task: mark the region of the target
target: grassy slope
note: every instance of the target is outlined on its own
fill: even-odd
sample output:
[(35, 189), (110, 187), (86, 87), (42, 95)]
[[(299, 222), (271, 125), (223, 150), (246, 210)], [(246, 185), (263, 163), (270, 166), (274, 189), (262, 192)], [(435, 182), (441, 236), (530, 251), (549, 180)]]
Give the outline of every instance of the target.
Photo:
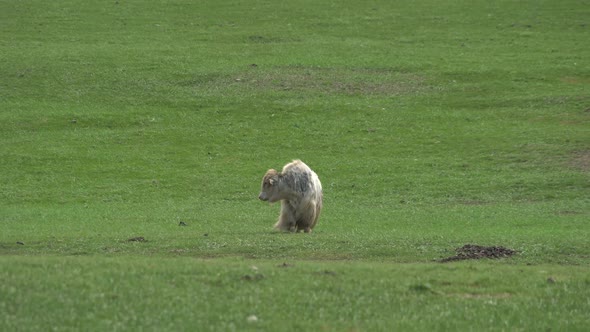
[[(275, 260), (297, 260), (292, 286), (282, 290), (278, 279), (290, 277), (288, 271), (274, 279), (267, 274), (255, 301), (267, 298), (273, 289), (281, 293), (288, 311), (294, 311), (292, 290), (306, 287), (297, 277), (327, 267), (343, 279), (342, 287), (353, 289), (357, 278), (383, 283), (394, 270), (401, 270), (391, 283), (369, 292), (389, 291), (391, 297), (404, 296), (415, 284), (428, 295), (409, 296), (415, 309), (383, 323), (419, 329), (420, 309), (442, 313), (434, 302), (447, 303), (454, 290), (432, 286), (430, 279), (490, 278), (483, 293), (512, 295), (493, 300), (503, 305), (489, 309), (484, 298), (451, 297), (452, 312), (466, 310), (473, 304), (484, 328), (487, 317), (499, 318), (521, 304), (520, 316), (532, 313), (526, 322), (508, 321), (506, 326), (545, 326), (542, 314), (549, 304), (544, 271), (563, 276), (560, 290), (576, 305), (563, 305), (561, 327), (577, 328), (588, 322), (579, 310), (589, 305), (584, 302), (590, 231), (588, 225), (589, 73), (587, 6), (575, 1), (438, 3), (428, 2), (319, 4), (311, 1), (195, 4), (181, 1), (158, 4), (135, 2), (89, 3), (73, 1), (45, 2), (0, 2), (0, 141), (0, 249), (7, 282), (0, 295), (38, 283), (33, 277), (17, 282), (18, 277), (65, 266), (65, 273), (74, 285), (78, 268), (107, 276), (136, 261), (139, 273), (176, 271), (178, 263), (194, 273), (202, 269), (225, 276), (251, 264), (225, 259), (204, 262), (168, 256), (207, 257), (239, 256), (263, 259), (254, 263), (274, 270)], [(266, 168), (278, 168), (292, 158), (302, 158), (319, 173), (324, 185), (327, 207), (313, 236), (288, 236), (269, 232), (279, 206), (268, 207), (255, 200), (260, 177)], [(452, 248), (469, 242), (508, 246), (521, 252), (507, 265), (478, 262), (447, 269), (427, 262), (452, 254)], [(345, 311), (328, 313), (328, 328), (380, 328), (359, 323), (369, 317), (359, 317), (346, 323)], [(308, 304), (352, 302), (359, 294), (332, 290)], [(497, 269), (519, 281), (522, 276), (540, 288), (521, 293), (520, 284), (505, 284), (489, 273)], [(201, 282), (181, 294), (187, 310), (216, 310), (221, 301), (191, 304), (189, 296)], [(375, 311), (373, 318), (390, 315), (380, 302), (346, 306), (348, 311), (365, 307)], [(20, 293), (19, 311), (37, 311), (34, 293)], [(108, 310), (127, 304), (142, 314), (153, 314), (159, 307), (122, 301)], [(30, 322), (18, 315), (10, 323), (30, 327), (52, 319), (40, 317)], [(266, 329), (281, 323), (262, 313), (285, 314), (260, 308)], [(220, 329), (244, 320), (224, 317), (211, 324)], [(122, 272), (123, 294), (135, 292), (128, 275)], [(50, 300), (55, 277), (40, 283)], [(73, 304), (57, 308), (58, 313), (76, 309), (80, 298), (72, 297)], [(224, 307), (229, 313), (247, 315), (239, 309), (245, 302)], [(226, 289), (214, 288), (214, 298), (227, 298)], [(129, 243), (125, 239), (143, 235), (149, 242)], [(472, 321), (449, 316), (450, 320), (464, 327)], [(324, 317), (316, 316), (301, 327), (315, 326)], [(98, 294), (110, 286), (100, 284), (89, 287)], [(528, 267), (524, 264), (561, 264), (566, 266)], [(15, 303), (3, 301), (0, 306), (17, 311)], [(334, 263), (334, 259), (351, 259), (356, 264)], [(229, 277), (237, 288), (243, 280)], [(364, 270), (375, 269), (374, 280)]]

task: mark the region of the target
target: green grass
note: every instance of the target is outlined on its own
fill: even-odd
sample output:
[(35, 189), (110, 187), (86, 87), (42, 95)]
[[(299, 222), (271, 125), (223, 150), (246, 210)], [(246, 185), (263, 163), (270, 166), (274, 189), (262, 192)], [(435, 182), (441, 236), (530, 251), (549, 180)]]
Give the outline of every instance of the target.
[[(0, 277), (0, 330), (304, 330), (351, 331), (429, 330), (584, 330), (588, 324), (590, 269), (590, 179), (590, 44), (590, 7), (583, 1), (382, 1), (337, 3), (310, 1), (271, 2), (173, 1), (156, 3), (137, 1), (0, 1)], [(325, 208), (313, 235), (273, 233), (279, 205), (268, 206), (256, 200), (262, 175), (269, 168), (279, 168), (295, 157), (302, 159), (318, 173), (324, 186)], [(436, 262), (466, 243), (507, 246), (519, 252), (513, 258), (441, 264)], [(146, 242), (127, 241), (142, 235)]]
[[(24, 263), (19, 257), (0, 257), (1, 264), (14, 267), (10, 273), (0, 272), (3, 281), (0, 290), (9, 297), (9, 306), (3, 309), (4, 327), (8, 330), (28, 329), (87, 330), (174, 330), (178, 329), (221, 330), (324, 330), (331, 331), (354, 330), (471, 330), (477, 327), (493, 330), (558, 330), (582, 328), (586, 322), (587, 297), (571, 295), (578, 293), (586, 294), (590, 282), (586, 268), (550, 265), (512, 267), (502, 264), (463, 263), (442, 265), (424, 264), (399, 264), (355, 262), (308, 262), (285, 263), (277, 260), (261, 261), (224, 259), (205, 260), (190, 258), (155, 259), (143, 257), (130, 260), (108, 257), (97, 260), (93, 257), (31, 257)], [(42, 274), (47, 280), (42, 283), (32, 283), (27, 280), (36, 279)], [(48, 287), (57, 294), (52, 298), (46, 297)], [(247, 322), (251, 315), (256, 316), (257, 322)], [(48, 308), (59, 308), (60, 315)]]

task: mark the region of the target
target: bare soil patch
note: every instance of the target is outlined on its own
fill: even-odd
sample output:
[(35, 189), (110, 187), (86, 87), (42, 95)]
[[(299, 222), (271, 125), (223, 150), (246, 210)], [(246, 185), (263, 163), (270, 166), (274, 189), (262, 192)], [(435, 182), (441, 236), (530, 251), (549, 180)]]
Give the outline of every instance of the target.
[(508, 293), (485, 294), (466, 293), (461, 293), (457, 294), (452, 294), (449, 296), (460, 297), (458, 298), (469, 299), (507, 299), (512, 297), (512, 294)]
[(471, 205), (475, 206), (488, 205), (492, 203), (480, 200), (461, 200), (460, 203), (464, 205)]
[(559, 210), (561, 211), (556, 211), (554, 214), (559, 216), (578, 215), (582, 214), (582, 212), (570, 210)]
[(258, 281), (264, 279), (264, 275), (256, 273), (254, 274), (248, 274), (241, 276), (241, 278), (239, 279), (246, 281)]
[(414, 74), (402, 73), (384, 69), (344, 68), (327, 68), (299, 67), (295, 66), (278, 68), (269, 71), (261, 70), (253, 70), (243, 73), (242, 77), (237, 81), (257, 89), (291, 91), (314, 91), (319, 92), (351, 95), (356, 94), (371, 95), (380, 94), (397, 95), (417, 92), (425, 88), (424, 79)]
[(433, 88), (426, 83), (425, 78), (414, 73), (402, 72), (387, 68), (332, 68), (301, 66), (265, 67), (258, 65), (250, 65), (244, 71), (229, 75), (198, 77), (178, 83), (183, 86), (194, 86), (200, 89), (217, 89), (226, 88), (262, 91), (288, 91), (306, 93), (344, 94), (345, 95), (400, 95), (420, 93)]
[(582, 151), (578, 151), (574, 152), (574, 155), (571, 161), (570, 160), (570, 165), (575, 168), (586, 172), (590, 171), (590, 150), (584, 150)]
[(134, 238), (130, 238), (126, 241), (131, 242), (147, 242), (147, 240), (143, 237), (132, 237)]
[(463, 260), (487, 258), (496, 259), (502, 258), (509, 257), (517, 253), (515, 250), (510, 249), (500, 246), (492, 246), (488, 247), (470, 244), (465, 245), (456, 249), (457, 255), (444, 258), (438, 261), (443, 263)]

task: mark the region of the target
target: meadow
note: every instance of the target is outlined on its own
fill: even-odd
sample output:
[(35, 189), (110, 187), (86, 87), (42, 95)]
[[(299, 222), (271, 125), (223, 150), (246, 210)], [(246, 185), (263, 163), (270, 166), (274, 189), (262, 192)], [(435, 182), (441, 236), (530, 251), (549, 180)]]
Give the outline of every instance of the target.
[[(581, 0), (509, 1), (262, 1), (158, 1), (0, 1), (0, 331), (486, 331), (585, 331), (590, 323), (590, 46), (590, 3)], [(302, 159), (320, 176), (324, 191), (324, 210), (312, 234), (277, 233), (272, 228), (280, 208), (257, 200), (262, 175), (269, 168), (279, 169), (292, 159)], [(440, 263), (466, 243), (515, 249), (514, 257)]]

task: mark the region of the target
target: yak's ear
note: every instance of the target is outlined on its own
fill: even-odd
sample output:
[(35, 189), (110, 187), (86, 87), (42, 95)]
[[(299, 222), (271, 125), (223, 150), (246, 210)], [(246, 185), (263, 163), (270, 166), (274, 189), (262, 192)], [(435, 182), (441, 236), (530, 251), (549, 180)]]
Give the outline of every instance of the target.
[(277, 172), (275, 170), (274, 173), (270, 178), (269, 181), (271, 185), (275, 185), (278, 181), (279, 180), (279, 176)]
[(264, 182), (270, 184), (271, 186), (275, 184), (277, 182), (278, 178), (278, 173), (277, 171), (273, 169), (269, 169), (265, 175), (264, 178)]

